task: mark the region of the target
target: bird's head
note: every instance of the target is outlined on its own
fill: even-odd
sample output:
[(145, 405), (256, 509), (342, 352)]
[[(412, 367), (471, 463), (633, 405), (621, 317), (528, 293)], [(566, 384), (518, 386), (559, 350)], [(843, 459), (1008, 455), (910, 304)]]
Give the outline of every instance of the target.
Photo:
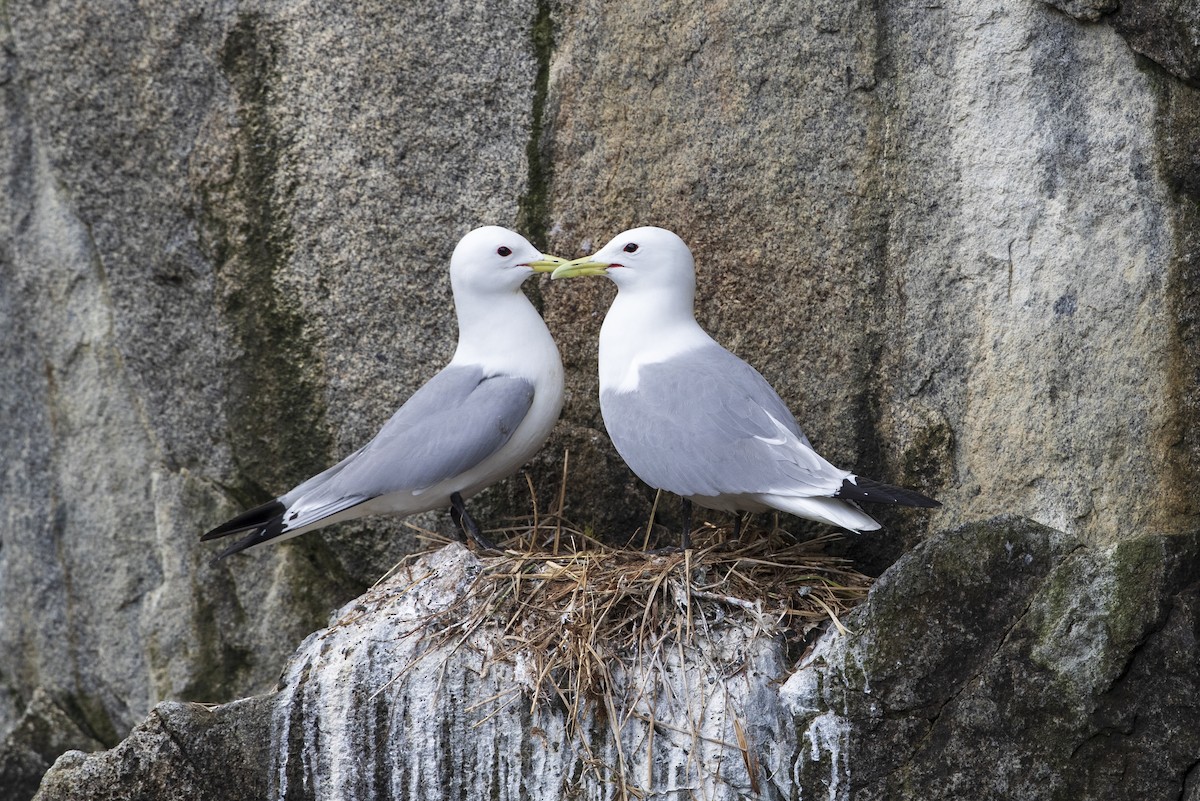
[(452, 287), (456, 293), (466, 290), (476, 293), (514, 292), (533, 272), (549, 272), (566, 262), (562, 258), (543, 254), (521, 235), (499, 226), (485, 226), (472, 231), (461, 239), (452, 254), (450, 268)]
[(670, 231), (655, 227), (640, 227), (620, 233), (594, 254), (565, 263), (554, 270), (552, 277), (556, 279), (583, 276), (603, 275), (611, 279), (621, 289), (663, 288), (674, 291), (693, 291), (695, 284), (694, 262), (690, 250), (680, 237)]

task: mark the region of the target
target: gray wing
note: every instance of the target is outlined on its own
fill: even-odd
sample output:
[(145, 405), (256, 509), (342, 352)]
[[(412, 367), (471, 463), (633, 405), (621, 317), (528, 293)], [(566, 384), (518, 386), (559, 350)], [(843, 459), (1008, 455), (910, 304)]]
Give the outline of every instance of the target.
[(754, 368), (714, 343), (665, 361), (644, 366), (639, 370), (637, 390), (630, 393), (602, 392), (601, 405), (606, 427), (620, 455), (646, 484), (682, 495), (716, 496), (726, 494), (778, 492), (789, 494), (833, 495), (846, 475), (818, 455), (777, 393)]
[(527, 414), (535, 395), (531, 381), (509, 375), (485, 376), (479, 368), (470, 367), (446, 368), (418, 390), (391, 418), (369, 444), (339, 464), (290, 491), (282, 500), (288, 505), (287, 528), (296, 528), (375, 497), (399, 491), (418, 491), (473, 468), (504, 445)]

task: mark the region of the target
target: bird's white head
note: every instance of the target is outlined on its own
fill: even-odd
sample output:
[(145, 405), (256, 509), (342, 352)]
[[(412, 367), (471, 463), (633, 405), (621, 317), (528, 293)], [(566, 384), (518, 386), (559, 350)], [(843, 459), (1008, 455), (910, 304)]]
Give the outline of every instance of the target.
[(674, 293), (685, 294), (690, 299), (695, 286), (694, 261), (690, 250), (681, 238), (670, 231), (655, 227), (640, 227), (620, 233), (594, 254), (568, 262), (555, 269), (553, 275), (554, 279), (593, 275), (603, 275), (615, 282), (620, 290), (665, 289)]
[(452, 289), (457, 297), (463, 292), (475, 294), (514, 293), (529, 275), (535, 272), (548, 272), (565, 263), (563, 259), (543, 254), (521, 235), (499, 226), (485, 226), (471, 231), (460, 240), (451, 257), (450, 272)]

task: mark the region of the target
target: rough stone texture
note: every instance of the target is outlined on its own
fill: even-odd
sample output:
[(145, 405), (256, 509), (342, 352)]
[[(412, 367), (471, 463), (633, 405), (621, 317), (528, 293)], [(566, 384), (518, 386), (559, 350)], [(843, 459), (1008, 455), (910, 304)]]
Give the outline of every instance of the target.
[(532, 5), (453, 5), (400, 11), (388, 3), (318, 8), (312, 4), (9, 3), (5, 9), (0, 214), (0, 338), (4, 343), (0, 405), (0, 734), (10, 727), (36, 687), (64, 699), (81, 725), (112, 746), (160, 699), (226, 699), (269, 687), (287, 654), (339, 604), (357, 595), (411, 546), (412, 536), (397, 523), (352, 527), (257, 556), (208, 565), (213, 549), (197, 536), (235, 511), (287, 488), (362, 443), (402, 400), (448, 358), (455, 338), (445, 266), (458, 236), (481, 222), (513, 223), (524, 190), (535, 68)]
[[(1030, 522), (1009, 517), (937, 534), (904, 556), (878, 580), (866, 603), (844, 620), (852, 634), (827, 631), (796, 669), (789, 668), (781, 641), (729, 623), (697, 628), (697, 641), (664, 670), (664, 690), (650, 703), (645, 675), (622, 675), (611, 691), (618, 705), (635, 697), (619, 757), (609, 725), (598, 716), (585, 719), (585, 744), (605, 771), (600, 779), (580, 763), (584, 746), (567, 736), (562, 705), (544, 704), (531, 716), (528, 674), (491, 658), (503, 645), (487, 627), (463, 631), (462, 594), (480, 568), (477, 560), (456, 544), (422, 559), (339, 612), (329, 628), (310, 637), (293, 658), (275, 695), (202, 713), (193, 705), (163, 705), (116, 750), (92, 756), (66, 754), (48, 775), (38, 801), (75, 801), (116, 797), (112, 788), (180, 787), (176, 798), (198, 798), (199, 777), (209, 777), (211, 797), (314, 799), (525, 799), (622, 797), (617, 776), (626, 777), (626, 789), (660, 793), (686, 787), (691, 798), (837, 799), (1065, 799), (1106, 801), (1196, 798), (1200, 754), (1200, 536), (1148, 536), (1096, 547)], [(734, 719), (743, 727), (747, 758), (739, 747)], [(656, 720), (655, 737), (647, 738), (645, 719)]]
[(118, 747), (94, 756), (71, 750), (59, 757), (34, 799), (90, 799), (94, 801), (199, 801), (260, 801), (266, 797), (267, 783), (263, 767), (268, 758), (270, 713), (270, 701), (265, 697), (255, 697), (212, 708), (192, 703), (166, 702), (157, 706), (146, 720), (139, 724)]
[[(666, 8), (584, 1), (563, 10), (550, 83), (553, 248), (571, 256), (636, 223), (660, 223), (676, 229), (698, 254), (698, 316), (716, 337), (759, 367), (779, 389), (820, 449), (835, 462), (927, 488), (946, 503), (935, 523), (947, 525), (1010, 510), (1100, 543), (1144, 530), (1179, 531), (1194, 527), (1197, 450), (1177, 433), (1195, 427), (1194, 374), (1176, 372), (1180, 360), (1194, 360), (1195, 341), (1179, 337), (1178, 275), (1196, 262), (1194, 198), (1174, 191), (1165, 165), (1188, 157), (1195, 176), (1196, 128), (1165, 142), (1171, 107), (1196, 108), (1196, 94), (1135, 55), (1109, 25), (1085, 25), (1042, 4), (1002, 2), (681, 5)], [(593, 342), (611, 286), (574, 281), (547, 290), (547, 311), (578, 380), (564, 419), (578, 431), (597, 430)], [(921, 531), (920, 519), (890, 517), (910, 544)], [(606, 449), (607, 458), (606, 487), (624, 473)]]
[(812, 746), (811, 760), (799, 767), (805, 783), (823, 781), (832, 798), (879, 799), (1155, 799), (1195, 798), (1200, 762), (1200, 595), (1200, 536), (1149, 536), (1089, 549), (1051, 530), (1010, 519), (953, 531), (922, 544), (881, 577), (864, 608), (847, 623), (860, 633), (851, 639), (826, 637), (781, 690), (802, 721)]
[(1119, 12), (1113, 16), (1111, 21), (1117, 31), (1123, 35), (1135, 51), (1146, 56), (1171, 73), (1194, 87), (1200, 87), (1200, 3), (1195, 0), (1133, 0), (1120, 3)]
[[(303, 3), (238, 0), (213, 4), (9, 0), (0, 11), (0, 535), (0, 736), (15, 726), (40, 687), (94, 741), (112, 747), (161, 699), (223, 700), (266, 690), (294, 645), (389, 567), (413, 539), (403, 524), (376, 520), (304, 537), (268, 552), (212, 566), (197, 534), (241, 508), (281, 490), (358, 446), (449, 354), (454, 333), (443, 266), (458, 236), (478, 223), (514, 224), (564, 256), (583, 252), (629, 225), (663, 223), (694, 245), (700, 268), (699, 318), (718, 338), (762, 369), (832, 461), (934, 493), (947, 504), (937, 514), (885, 513), (890, 530), (858, 547), (880, 570), (934, 528), (1011, 512), (1064, 531), (1095, 549), (1133, 538), (1196, 530), (1200, 452), (1200, 174), (1197, 11), (1193, 0), (905, 2), (665, 3)], [(531, 286), (564, 350), (570, 392), (560, 431), (529, 469), (543, 511), (556, 495), (564, 448), (571, 451), (567, 511), (579, 522), (622, 535), (646, 519), (653, 497), (620, 463), (602, 431), (595, 394), (595, 337), (611, 288), (599, 280)], [(484, 520), (530, 511), (524, 481), (497, 486), (478, 505)], [(447, 532), (444, 515), (417, 521)]]
[(1093, 22), (1119, 9), (1121, 4), (1116, 0), (1043, 0), (1048, 4), (1078, 19)]
[(69, 749), (94, 750), (104, 747), (88, 734), (79, 730), (73, 719), (43, 692), (39, 690), (34, 692), (29, 704), (10, 732), (0, 743), (0, 785), (7, 801), (21, 801), (33, 797), (45, 772), (60, 754)]

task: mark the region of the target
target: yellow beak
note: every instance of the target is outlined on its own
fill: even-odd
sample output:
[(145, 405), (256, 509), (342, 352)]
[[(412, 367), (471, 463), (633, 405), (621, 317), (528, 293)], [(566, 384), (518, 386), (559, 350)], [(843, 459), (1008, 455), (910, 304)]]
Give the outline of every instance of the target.
[(566, 262), (553, 271), (551, 279), (570, 278), (584, 276), (596, 276), (605, 275), (611, 263), (592, 260), (592, 256), (588, 256)]
[(558, 267), (567, 263), (565, 259), (551, 255), (543, 254), (541, 259), (524, 263), (535, 271), (541, 273), (550, 272), (554, 270)]

